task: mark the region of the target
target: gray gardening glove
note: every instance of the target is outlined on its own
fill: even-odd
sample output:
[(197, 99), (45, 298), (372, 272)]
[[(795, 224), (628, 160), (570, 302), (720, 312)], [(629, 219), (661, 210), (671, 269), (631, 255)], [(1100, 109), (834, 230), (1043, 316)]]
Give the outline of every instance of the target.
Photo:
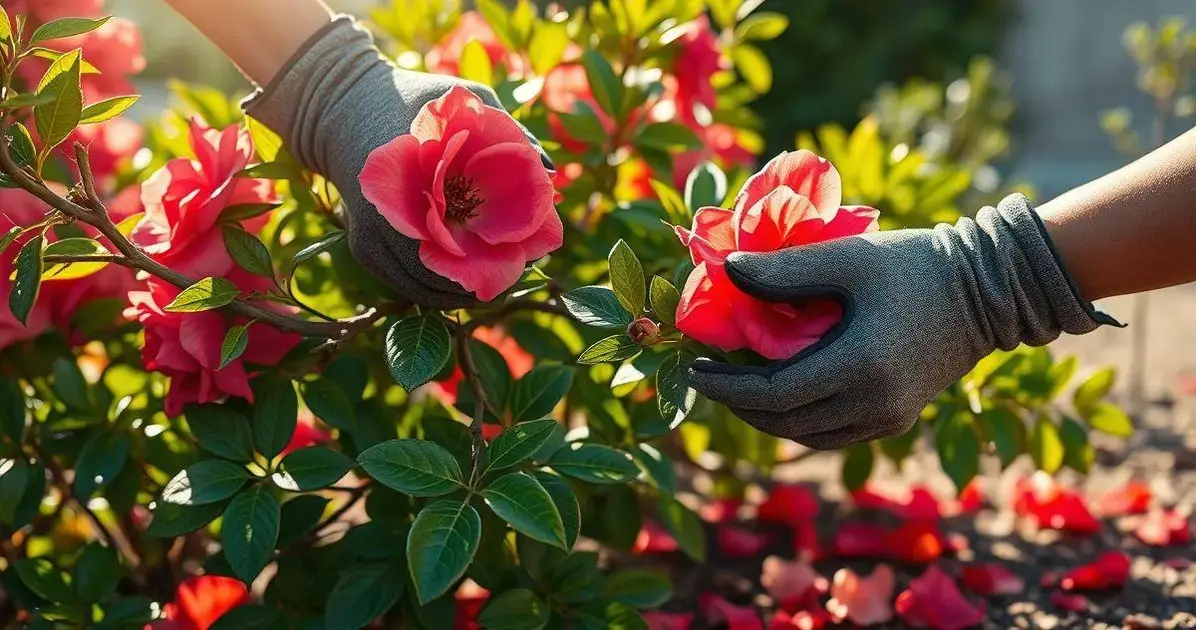
[(952, 226), (877, 232), (765, 254), (735, 254), (725, 262), (730, 276), (743, 292), (773, 302), (795, 302), (814, 297), (835, 297), (844, 305), (844, 320), (822, 340), (793, 359), (761, 368), (736, 366), (699, 359), (690, 372), (691, 384), (707, 398), (724, 404), (757, 429), (817, 449), (833, 449), (868, 440), (902, 434), (912, 427), (924, 407), (996, 348), (1010, 350), (1021, 344), (1044, 345), (1063, 333), (1084, 334), (1103, 324), (1121, 325), (1082, 300), (1050, 242), (1044, 226), (1022, 195), (1013, 195), (994, 208), (982, 209), (975, 220), (964, 218)]
[[(351, 252), (364, 267), (414, 303), (442, 310), (478, 305), (477, 298), (457, 284), (428, 270), (419, 259), (419, 242), (398, 233), (363, 195), (358, 178), (371, 151), (408, 132), (412, 121), (425, 104), (443, 96), (453, 86), (464, 85), (480, 96), (489, 106), (503, 108), (492, 89), (451, 77), (405, 71), (391, 64), (374, 45), (369, 33), (347, 16), (340, 16), (307, 41), (269, 86), (250, 96), (243, 104), (244, 111), (281, 135), (288, 150), (302, 165), (328, 177), (342, 194)], [(528, 133), (528, 140), (539, 149), (539, 143)], [(551, 169), (551, 162), (544, 155), (545, 167)]]

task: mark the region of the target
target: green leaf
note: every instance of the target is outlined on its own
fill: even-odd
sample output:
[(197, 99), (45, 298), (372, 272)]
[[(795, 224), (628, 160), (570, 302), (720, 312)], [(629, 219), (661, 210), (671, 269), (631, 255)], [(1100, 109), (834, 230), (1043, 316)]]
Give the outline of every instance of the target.
[(549, 416), (558, 404), (568, 393), (572, 386), (575, 371), (565, 366), (555, 365), (541, 365), (535, 367), (522, 378), (515, 383), (510, 404), (513, 419), (517, 422), (527, 420), (537, 420)]
[(253, 430), (254, 442), (258, 451), (269, 459), (276, 457), (289, 443), (292, 437), (297, 423), (298, 399), (293, 386), (289, 380), (272, 377), (262, 377), (255, 380), (251, 385), (254, 394), (253, 417)]
[(1064, 454), (1064, 446), (1057, 427), (1047, 415), (1039, 415), (1031, 433), (1029, 445), (1031, 455), (1036, 466), (1040, 469), (1050, 474), (1056, 473), (1063, 464)]
[(303, 382), (300, 388), (303, 399), (307, 406), (315, 416), (332, 426), (343, 431), (351, 431), (356, 421), (356, 415), (353, 405), (345, 391), (336, 383), (328, 378), (318, 378), (311, 381)]
[(487, 85), (493, 82), (494, 70), (488, 53), (484, 45), (476, 39), (471, 39), (463, 48), (460, 55), (458, 76), (463, 79)]
[(222, 404), (191, 404), (184, 409), (190, 431), (202, 448), (215, 455), (237, 462), (249, 462), (253, 457), (252, 435), (249, 421), (239, 408)]
[(551, 609), (530, 590), (521, 588), (507, 591), (490, 600), (481, 611), (477, 621), (488, 630), (540, 630), (548, 624)]
[(841, 475), (843, 484), (851, 491), (861, 488), (870, 476), (874, 465), (874, 454), (871, 443), (863, 443), (853, 445), (845, 449)]
[(372, 478), (393, 490), (416, 497), (437, 497), (463, 488), (462, 474), (459, 463), (447, 450), (435, 443), (421, 440), (392, 440), (368, 448), (358, 456), (358, 461)]
[(11, 525), (15, 519), (15, 514), (29, 483), (30, 470), (28, 462), (23, 459), (7, 458), (0, 460), (0, 522)]
[(651, 630), (642, 616), (634, 609), (622, 603), (602, 601), (595, 601), (585, 605), (578, 619), (578, 630)]
[(406, 550), (411, 578), (420, 604), (425, 604), (439, 598), (462, 577), (477, 552), (481, 535), (481, 519), (476, 510), (469, 504), (450, 500), (440, 500), (427, 505), (417, 516), (408, 535)]
[(153, 518), (147, 532), (151, 536), (158, 538), (170, 538), (184, 535), (204, 527), (222, 514), (226, 506), (221, 502), (192, 506), (179, 505), (165, 502), (159, 502), (153, 511)]
[(293, 451), (282, 460), (279, 471), (273, 474), (272, 479), (279, 488), (293, 492), (317, 490), (331, 485), (341, 479), (355, 466), (355, 462), (339, 452), (322, 446), (313, 446)]
[(638, 476), (639, 468), (627, 453), (605, 446), (596, 444), (572, 443), (554, 453), (549, 462), (549, 466), (558, 472), (582, 481), (598, 484), (620, 484), (630, 481)]
[(731, 48), (731, 58), (741, 77), (756, 94), (765, 94), (771, 90), (773, 83), (773, 73), (771, 65), (766, 55), (758, 48), (749, 44), (741, 43)]
[(281, 515), (281, 504), (267, 486), (258, 486), (240, 493), (231, 501), (224, 513), (221, 529), (221, 541), (226, 558), (237, 577), (247, 584), (253, 582), (269, 562), (278, 538)]
[(75, 409), (89, 409), (92, 405), (88, 392), (88, 384), (76, 362), (71, 358), (59, 357), (53, 363), (53, 390), (57, 397), (69, 407)]
[(601, 328), (626, 328), (631, 322), (633, 318), (621, 304), (614, 292), (609, 288), (594, 286), (587, 286), (568, 292), (561, 296), (561, 301), (573, 318), (585, 325)]
[(239, 291), (235, 285), (223, 278), (207, 277), (197, 282), (181, 292), (164, 310), (173, 313), (192, 313), (206, 311), (223, 307), (231, 303), (237, 298)]
[(244, 269), (252, 274), (268, 278), (274, 278), (273, 262), (269, 251), (266, 247), (258, 238), (242, 229), (225, 224), (222, 228), (224, 246), (235, 262)]
[(623, 361), (635, 357), (644, 349), (633, 341), (625, 333), (608, 337), (597, 342), (584, 351), (578, 358), (577, 362), (582, 365), (593, 365), (603, 363), (611, 363)]
[(685, 367), (682, 363), (679, 353), (666, 359), (657, 372), (656, 381), (658, 408), (662, 418), (669, 424), (670, 431), (680, 425), (688, 416), (697, 400), (697, 393), (689, 385)]
[[(47, 61), (54, 62), (62, 56), (67, 53), (43, 47), (35, 47), (28, 50), (28, 53), (35, 57), (47, 60)], [(81, 75), (90, 75), (101, 74), (100, 70), (90, 63), (85, 59), (81, 58), (80, 62), (81, 68)]]
[(611, 250), (608, 258), (610, 275), (612, 287), (617, 299), (626, 311), (637, 317), (643, 313), (645, 304), (646, 284), (644, 272), (641, 264), (637, 257), (626, 242), (620, 239)]
[(262, 122), (250, 116), (246, 116), (244, 122), (249, 131), (259, 159), (264, 162), (272, 162), (276, 160), (283, 149), (283, 141), (280, 135), (272, 130)]
[(705, 535), (701, 519), (691, 510), (683, 504), (675, 499), (669, 498), (662, 498), (657, 504), (657, 511), (661, 524), (673, 535), (682, 551), (693, 560), (700, 563), (704, 563), (706, 558), (706, 544)]
[(288, 276), (293, 276), (296, 268), (302, 264), (330, 250), (338, 243), (347, 236), (347, 232), (343, 231), (337, 231), (329, 234), (301, 250), (291, 259)]
[(716, 23), (723, 28), (728, 29), (734, 27), (742, 4), (744, 0), (708, 0), (708, 5)]
[(580, 113), (554, 113), (563, 125), (568, 136), (578, 141), (597, 145), (605, 142), (609, 139), (609, 135), (601, 120), (591, 110), (580, 104), (576, 106)]
[(1133, 424), (1131, 418), (1122, 410), (1113, 404), (1105, 402), (1101, 402), (1083, 411), (1083, 416), (1086, 421), (1093, 429), (1115, 437), (1126, 438), (1133, 434)]
[(132, 446), (132, 440), (129, 434), (122, 431), (106, 430), (96, 434), (83, 446), (75, 465), (75, 474), (74, 485), (75, 497), (83, 501), (88, 500), (94, 492), (110, 483), (125, 466)]
[(1078, 359), (1074, 356), (1069, 356), (1063, 360), (1053, 364), (1049, 369), (1048, 376), (1051, 382), (1051, 388), (1047, 398), (1049, 400), (1053, 400), (1059, 396), (1065, 389), (1078, 368)]
[(342, 572), (328, 599), (325, 610), (325, 628), (362, 628), (392, 608), (402, 595), (406, 580), (399, 566), (392, 563), (384, 565), (357, 567)]
[(81, 602), (96, 603), (108, 597), (115, 589), (121, 573), (121, 568), (117, 554), (114, 549), (96, 543), (92, 543), (85, 548), (76, 565), (73, 573), (75, 593)]
[(490, 508), (517, 531), (531, 538), (565, 549), (567, 545), (562, 518), (549, 494), (534, 477), (522, 472), (515, 472), (500, 477), (487, 485), (481, 493)]
[(636, 146), (674, 152), (678, 152), (701, 147), (703, 142), (687, 127), (679, 123), (667, 122), (648, 124), (636, 136), (634, 140)]
[(56, 95), (50, 94), (22, 93), (24, 94), (16, 94), (7, 98), (2, 102), (0, 102), (0, 108), (11, 111), (26, 107), (33, 107), (50, 104), (55, 100)]
[(980, 418), (988, 430), (1003, 468), (1007, 467), (1027, 450), (1027, 439), (1025, 425), (1021, 418), (1011, 410), (1003, 407), (996, 407), (982, 411)]
[[(111, 253), (103, 245), (92, 239), (75, 237), (63, 239), (49, 244), (45, 247), (42, 253), (43, 257), (53, 255), (67, 255), (82, 256)], [(51, 265), (43, 270), (42, 281), (59, 280), (72, 280), (84, 278), (94, 274), (109, 266), (108, 262), (78, 262), (72, 263)]]
[(282, 504), (278, 548), (285, 548), (301, 540), (305, 535), (319, 524), (329, 503), (330, 499), (316, 495), (301, 495), (293, 498)]
[(23, 124), (17, 123), (9, 127), (9, 135), (11, 154), (14, 161), (19, 165), (28, 166), (32, 166), (36, 163), (37, 157), (37, 151), (28, 128)]
[(677, 479), (672, 460), (652, 445), (642, 443), (637, 445), (633, 456), (647, 474), (652, 484), (665, 495), (672, 496), (677, 492)]
[(685, 203), (692, 212), (705, 207), (719, 207), (727, 195), (727, 178), (723, 171), (716, 165), (710, 162), (703, 162), (688, 174), (685, 191)]
[(597, 50), (587, 49), (582, 56), (582, 64), (585, 70), (588, 82), (595, 100), (604, 111), (611, 116), (617, 118), (621, 115), (621, 106), (624, 100), (623, 95), (624, 88), (608, 61)]
[(15, 262), (16, 274), (9, 298), (9, 306), (13, 315), (22, 325), (26, 324), (28, 316), (36, 302), (40, 287), (43, 268), (42, 255), (42, 248), (45, 238), (39, 235), (31, 239), (21, 250)]
[(429, 382), (447, 363), (450, 353), (450, 336), (442, 321), (435, 314), (405, 318), (393, 325), (386, 334), (385, 350), (389, 371), (399, 385), (409, 392)]
[(1085, 429), (1075, 420), (1071, 418), (1063, 418), (1060, 427), (1060, 439), (1064, 447), (1064, 453), (1063, 464), (1082, 474), (1088, 474), (1095, 459), (1095, 450), (1089, 442)]
[(249, 339), (249, 324), (231, 326), (226, 333), (221, 345), (219, 370), (222, 370), (234, 361), (240, 358), (248, 347)]
[(64, 576), (50, 561), (44, 558), (28, 559), (30, 558), (17, 559), (14, 567), (16, 572), (26, 586), (38, 596), (51, 602), (69, 602), (73, 600), (73, 593)]
[(601, 597), (641, 609), (659, 608), (673, 596), (672, 584), (669, 578), (655, 571), (641, 570), (624, 570), (613, 573), (607, 580), (602, 589)]
[(1073, 398), (1073, 402), (1076, 409), (1081, 412), (1095, 408), (1110, 392), (1115, 382), (1116, 376), (1116, 368), (1109, 366), (1095, 372), (1076, 389)]
[(32, 46), (42, 42), (66, 38), (88, 33), (99, 28), (109, 21), (111, 17), (107, 16), (101, 18), (93, 19), (70, 17), (51, 21), (43, 24), (35, 30), (28, 44)]
[[(37, 94), (52, 96), (54, 100), (48, 103), (36, 106), (34, 112), (36, 126), (43, 143), (43, 152), (47, 152), (61, 143), (73, 132), (80, 120), (83, 109), (83, 96), (81, 86), (81, 50), (75, 50), (63, 55), (51, 65), (42, 79), (37, 90)], [(54, 23), (41, 26), (39, 31)]]
[(104, 608), (103, 622), (96, 626), (99, 630), (109, 630), (133, 628), (140, 628), (154, 620), (155, 617), (161, 606), (148, 597), (142, 596), (133, 596), (116, 600)]
[(943, 419), (935, 432), (935, 444), (939, 457), (941, 466), (959, 490), (965, 488), (979, 472), (981, 446), (970, 415), (958, 414), (950, 418)]
[(496, 471), (515, 466), (535, 455), (553, 436), (558, 424), (555, 420), (545, 419), (517, 424), (503, 431), (485, 450), (486, 462), (485, 473)]
[(789, 19), (785, 14), (769, 12), (763, 12), (749, 16), (738, 25), (735, 30), (736, 39), (741, 40), (767, 41), (775, 39), (784, 33), (789, 25)]
[(22, 443), (27, 418), (27, 403), (25, 394), (19, 381), (13, 380), (0, 380), (0, 432), (11, 441), (15, 443)]
[(505, 47), (510, 50), (515, 50), (519, 48), (519, 43), (511, 29), (511, 14), (500, 0), (476, 0), (475, 5), (484, 18), (486, 23), (489, 24)]
[(581, 520), (580, 507), (575, 494), (567, 481), (555, 474), (541, 470), (531, 473), (552, 498), (554, 503), (561, 518), (566, 540), (566, 550), (572, 550), (580, 531)]
[(2, 7), (0, 7), (0, 42), (6, 43), (11, 41), (13, 33), (11, 22), (6, 10)]
[(221, 211), (218, 221), (225, 224), (238, 224), (239, 222), (255, 218), (271, 212), (281, 206), (281, 204), (271, 203), (248, 203), (230, 205)]
[(249, 475), (243, 466), (223, 460), (204, 460), (187, 467), (168, 482), (162, 493), (162, 501), (176, 505), (195, 506), (218, 502), (236, 494), (244, 485)]
[(94, 124), (109, 120), (121, 115), (141, 98), (137, 95), (117, 97), (101, 101), (86, 107), (82, 112), (79, 124)]
[(553, 22), (538, 22), (529, 44), (528, 53), (533, 70), (537, 76), (546, 76), (553, 69), (559, 65), (570, 43), (567, 25)]
[(680, 295), (677, 289), (667, 280), (659, 276), (653, 276), (650, 284), (649, 295), (649, 300), (653, 313), (659, 321), (666, 325), (676, 327), (676, 313), (680, 300)]

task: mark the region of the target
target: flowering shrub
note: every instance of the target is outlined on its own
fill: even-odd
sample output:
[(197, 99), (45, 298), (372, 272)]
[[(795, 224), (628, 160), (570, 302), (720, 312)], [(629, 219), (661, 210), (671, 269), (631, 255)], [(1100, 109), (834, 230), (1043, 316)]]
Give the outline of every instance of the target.
[[(330, 626), (538, 628), (669, 627), (678, 617), (654, 611), (672, 598), (671, 580), (656, 571), (619, 568), (620, 553), (679, 552), (704, 563), (708, 537), (728, 557), (757, 557), (774, 539), (735, 524), (743, 486), (731, 470), (771, 470), (780, 446), (694, 394), (685, 381), (693, 357), (713, 353), (744, 362), (787, 357), (812, 343), (841, 316), (833, 302), (781, 307), (751, 301), (729, 283), (720, 265), (731, 251), (769, 251), (878, 228), (913, 225), (956, 217), (968, 170), (895, 145), (870, 120), (852, 132), (825, 128), (799, 152), (782, 155), (753, 175), (761, 145), (748, 104), (765, 88), (770, 66), (755, 45), (784, 31), (787, 20), (733, 0), (610, 0), (570, 12), (478, 0), (478, 12), (461, 13), (454, 1), (402, 0), (371, 15), (387, 49), (402, 66), (457, 74), (493, 86), (507, 109), (540, 139), (558, 167), (549, 176), (515, 124), (465, 90), (454, 90), (422, 110), (411, 132), (376, 150), (362, 175), (363, 190), (394, 229), (420, 242), (420, 261), (487, 303), (446, 313), (404, 303), (352, 259), (336, 209), (340, 198), (323, 177), (299, 167), (277, 135), (212, 90), (179, 86), (180, 105), (144, 129), (120, 117), (133, 103), (126, 76), (143, 66), (133, 26), (99, 17), (96, 0), (0, 1), (0, 54), (5, 82), (0, 156), (1, 280), (9, 309), (0, 316), (0, 517), (7, 563), (0, 577), (15, 616), (42, 625), (173, 628)], [(927, 409), (922, 424), (905, 436), (848, 450), (843, 477), (852, 489), (863, 487), (878, 452), (900, 463), (926, 434), (960, 489), (975, 477), (982, 454), (993, 450), (1006, 465), (1028, 450), (1045, 472), (1091, 465), (1088, 428), (1125, 436), (1129, 420), (1105, 400), (1113, 373), (1101, 371), (1078, 388), (1070, 409), (1055, 404), (1078, 366), (1037, 349), (994, 355)], [(801, 488), (780, 486), (759, 509), (759, 521), (791, 530), (801, 561), (768, 562), (769, 584), (793, 621), (910, 619), (929, 624), (943, 612), (929, 597), (947, 578), (933, 567), (900, 595), (888, 570), (821, 581), (804, 562), (827, 552), (927, 565), (953, 548), (925, 502), (872, 501), (911, 517), (897, 528), (846, 528), (825, 548), (812, 526), (820, 505)], [(701, 505), (679, 492), (701, 467), (732, 491)], [(710, 620), (758, 619), (755, 611), (710, 594), (699, 605)], [(1149, 541), (1179, 536), (1168, 520), (1142, 533)], [(981, 610), (960, 594), (952, 614), (969, 620)], [(898, 607), (876, 606), (876, 591), (897, 597)], [(1050, 511), (1046, 498), (1028, 512)]]

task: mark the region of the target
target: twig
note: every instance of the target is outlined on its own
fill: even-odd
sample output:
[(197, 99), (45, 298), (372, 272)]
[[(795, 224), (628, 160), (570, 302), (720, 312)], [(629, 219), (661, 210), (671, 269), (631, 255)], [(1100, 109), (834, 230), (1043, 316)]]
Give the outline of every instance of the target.
[[(102, 203), (96, 203), (94, 180), (84, 148), (76, 147), (77, 159), (89, 205), (96, 204), (94, 209), (58, 195), (42, 183), (39, 178), (16, 164), (12, 158), (6, 129), (0, 135), (0, 169), (22, 188), (64, 215), (92, 226), (100, 232), (127, 261), (119, 263), (146, 272), (183, 290), (194, 284), (193, 280), (155, 261), (123, 235), (109, 217)], [(320, 337), (344, 342), (376, 321), (372, 316), (363, 316), (335, 322), (315, 322), (293, 317), (239, 299), (222, 308), (227, 312), (266, 323), (284, 332), (291, 332), (310, 337)]]
[(472, 447), (471, 460), (471, 476), (470, 487), (475, 487), (481, 474), (482, 461), (485, 446), (482, 432), (485, 412), (489, 404), (478, 369), (472, 358), (469, 347), (470, 333), (463, 327), (459, 327), (455, 333), (457, 349), (458, 362), (464, 375), (472, 390), (475, 397), (475, 411), (469, 429), (470, 438)]
[(51, 254), (43, 257), (43, 262), (47, 265), (85, 263), (110, 263), (136, 269), (135, 263), (122, 256), (113, 254), (97, 254), (81, 255), (59, 254)]
[(87, 149), (81, 143), (76, 142), (74, 146), (76, 160), (79, 170), (87, 201), (90, 208), (98, 212), (106, 212), (105, 205), (98, 195), (94, 179), (94, 174), (91, 168), (89, 156)]
[(531, 300), (517, 300), (508, 303), (500, 308), (473, 319), (461, 326), (468, 334), (480, 327), (496, 323), (515, 313), (525, 311), (548, 313), (554, 315), (567, 316), (568, 312), (562, 305), (552, 302), (543, 302)]
[(358, 502), (364, 498), (368, 485), (362, 485), (351, 490), (349, 500), (334, 512), (312, 531), (308, 538), (310, 540), (318, 540), (323, 536), (323, 532), (351, 510)]

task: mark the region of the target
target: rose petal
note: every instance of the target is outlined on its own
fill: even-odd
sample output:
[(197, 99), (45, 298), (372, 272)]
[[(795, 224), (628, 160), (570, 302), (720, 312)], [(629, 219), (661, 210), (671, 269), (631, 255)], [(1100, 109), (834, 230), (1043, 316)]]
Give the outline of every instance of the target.
[(722, 624), (729, 630), (763, 630), (763, 625), (755, 609), (749, 606), (737, 606), (716, 595), (709, 593), (704, 593), (699, 598), (699, 609), (709, 623), (717, 625)]
[(964, 567), (961, 578), (965, 587), (977, 594), (986, 596), (999, 595), (1004, 596), (1021, 594), (1024, 590), (1026, 585), (1025, 580), (1012, 572), (1000, 563), (987, 563)]
[(860, 577), (849, 569), (841, 569), (834, 576), (830, 590), (831, 598), (827, 604), (827, 610), (838, 624), (847, 621), (863, 627), (888, 622), (894, 616), (894, 608), (890, 603), (895, 585), (893, 572), (889, 566), (881, 564), (868, 577)]
[(376, 207), (378, 211), (396, 231), (410, 238), (424, 240), (431, 238), (427, 231), (427, 203), (423, 194), (429, 185), (422, 170), (419, 157), (420, 143), (414, 136), (403, 135), (379, 147), (370, 153), (360, 175), (359, 180), (364, 197)]
[(1131, 563), (1129, 556), (1123, 552), (1117, 551), (1110, 551), (1103, 554), (1096, 560), (1088, 564), (1082, 565), (1067, 572), (1059, 582), (1061, 588), (1066, 591), (1091, 590), (1102, 590), (1122, 587), (1128, 580), (1130, 575)]
[(777, 484), (762, 503), (757, 507), (757, 519), (763, 522), (795, 527), (813, 520), (817, 518), (820, 507), (818, 498), (811, 490), (804, 486), (793, 484)]
[(935, 628), (943, 630), (959, 630), (981, 624), (985, 620), (984, 603), (974, 604), (963, 596), (951, 577), (935, 566), (931, 566), (919, 577), (912, 580), (908, 589), (899, 595), (896, 604), (897, 615), (905, 622), (914, 626)]
[(484, 201), (477, 209), (477, 216), (467, 222), (468, 229), (490, 244), (522, 242), (538, 231), (548, 216), (557, 214), (552, 201), (554, 192), (551, 179), (543, 166), (539, 152), (526, 141), (488, 146), (474, 154), (464, 167), (464, 175), (471, 181)]
[(805, 561), (788, 561), (776, 556), (768, 556), (762, 565), (761, 584), (782, 609), (796, 611), (811, 603), (816, 603), (819, 593), (817, 586), (820, 577), (815, 569)]
[(1097, 511), (1105, 517), (1118, 517), (1136, 514), (1142, 514), (1148, 511), (1153, 501), (1153, 493), (1149, 485), (1140, 481), (1132, 480), (1125, 484), (1106, 493), (1097, 501)]
[(810, 200), (824, 219), (832, 219), (842, 203), (842, 183), (838, 172), (830, 162), (807, 150), (784, 152), (772, 159), (760, 172), (749, 178), (736, 200), (735, 208), (747, 208), (756, 204), (768, 193), (785, 185), (798, 194)]
[(769, 536), (748, 530), (728, 524), (722, 524), (716, 530), (716, 540), (720, 551), (726, 556), (732, 558), (742, 558), (755, 556), (762, 552), (769, 542)]
[(679, 550), (678, 543), (668, 531), (653, 521), (645, 520), (638, 535), (632, 550), (634, 554), (670, 553)]
[(689, 630), (695, 618), (695, 613), (672, 613), (657, 611), (648, 611), (641, 614), (647, 625), (650, 630)]
[(1051, 595), (1051, 603), (1056, 607), (1069, 612), (1084, 614), (1090, 611), (1090, 602), (1083, 596), (1078, 594), (1068, 593), (1061, 591), (1054, 591)]

